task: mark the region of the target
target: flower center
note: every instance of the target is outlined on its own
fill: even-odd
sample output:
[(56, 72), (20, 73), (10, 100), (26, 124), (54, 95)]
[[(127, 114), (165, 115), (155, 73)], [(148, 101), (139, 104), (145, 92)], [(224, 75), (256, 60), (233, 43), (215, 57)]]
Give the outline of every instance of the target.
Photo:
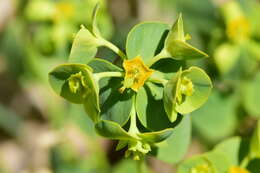
[(177, 100), (178, 104), (181, 104), (184, 100), (186, 96), (191, 96), (194, 92), (194, 87), (192, 82), (189, 78), (185, 77), (184, 77), (180, 79), (180, 83), (179, 88), (177, 92)]
[(126, 60), (123, 62), (123, 66), (125, 70), (125, 74), (123, 86), (124, 87), (120, 88), (120, 92), (123, 92), (126, 88), (130, 88), (135, 91), (137, 92), (139, 88), (141, 88), (144, 84), (145, 82), (153, 72), (153, 70), (149, 69), (144, 63), (140, 57), (141, 56), (137, 56), (136, 58), (130, 60)]
[(73, 74), (68, 78), (68, 84), (71, 92), (75, 94), (78, 93), (86, 93), (86, 92), (88, 89), (88, 87), (86, 83), (85, 82), (84, 75), (83, 77), (81, 70), (80, 72)]

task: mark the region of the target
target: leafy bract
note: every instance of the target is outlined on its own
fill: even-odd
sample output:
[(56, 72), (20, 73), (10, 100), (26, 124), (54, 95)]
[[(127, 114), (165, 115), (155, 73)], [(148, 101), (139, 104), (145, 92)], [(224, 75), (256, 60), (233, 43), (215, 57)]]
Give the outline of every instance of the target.
[(52, 87), (56, 93), (71, 102), (79, 104), (84, 104), (85, 109), (87, 113), (95, 123), (99, 118), (99, 114), (100, 110), (99, 105), (99, 89), (97, 84), (94, 78), (92, 73), (92, 69), (88, 66), (83, 64), (64, 64), (58, 66), (52, 70), (49, 74), (49, 81)]
[(76, 35), (71, 49), (69, 60), (69, 62), (74, 63), (81, 63), (85, 64), (89, 62), (95, 56), (97, 52), (97, 48), (102, 45), (99, 42), (99, 41), (89, 30), (84, 27), (82, 27)]
[(133, 92), (123, 92), (122, 94), (118, 91), (121, 86), (122, 79), (114, 78), (105, 78), (107, 79), (103, 79), (99, 82), (100, 88), (100, 97), (101, 117), (102, 119), (109, 120), (116, 122), (122, 126), (127, 122), (130, 116), (130, 112), (132, 107), (132, 100)]
[(163, 107), (163, 102), (160, 98), (160, 100), (156, 100), (153, 96), (152, 94), (153, 94), (151, 89), (147, 87), (142, 87), (138, 92), (136, 98), (136, 109), (138, 117), (143, 126), (153, 131), (163, 130), (164, 129), (171, 126), (171, 124), (169, 120), (168, 119)]
[(167, 33), (169, 29), (169, 25), (161, 23), (145, 22), (147, 23), (142, 23), (135, 26), (129, 33), (127, 38), (126, 47), (126, 51), (128, 59), (132, 59), (138, 56), (140, 56), (145, 63), (147, 63), (150, 59), (154, 57), (156, 53), (158, 53), (159, 46), (163, 43), (163, 39)]
[(201, 58), (208, 57), (208, 55), (192, 46), (185, 41), (188, 39), (184, 34), (183, 22), (181, 14), (173, 26), (167, 37), (165, 41), (165, 50), (168, 55), (168, 57), (172, 57), (173, 59), (182, 60), (197, 59)]
[(166, 85), (164, 89), (164, 97), (163, 95), (164, 103), (164, 107), (167, 114), (171, 122), (175, 121), (177, 117), (177, 113), (187, 114), (197, 109), (203, 105), (206, 101), (211, 91), (212, 85), (211, 80), (203, 70), (197, 67), (190, 67), (189, 69), (182, 71), (180, 70)]

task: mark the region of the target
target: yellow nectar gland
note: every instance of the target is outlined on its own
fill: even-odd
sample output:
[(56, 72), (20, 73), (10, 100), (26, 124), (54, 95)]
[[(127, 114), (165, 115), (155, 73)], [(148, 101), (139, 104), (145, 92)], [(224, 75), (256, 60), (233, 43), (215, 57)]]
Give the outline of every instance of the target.
[(140, 56), (138, 56), (133, 59), (129, 60), (125, 60), (123, 63), (123, 68), (124, 66), (125, 72), (124, 83), (122, 88), (120, 88), (120, 92), (122, 92), (126, 89), (124, 88), (130, 88), (135, 91), (137, 92), (139, 88), (140, 88), (143, 86), (145, 82), (150, 76), (150, 75), (155, 71), (150, 69), (145, 65)]
[(251, 173), (247, 170), (236, 166), (234, 166), (230, 168), (228, 172), (229, 173)]
[(249, 37), (250, 33), (250, 27), (249, 23), (247, 19), (243, 17), (239, 17), (229, 22), (227, 27), (227, 31), (226, 31), (229, 38), (235, 40), (243, 40)]
[(177, 92), (177, 101), (180, 105), (182, 103), (184, 99), (182, 98), (186, 96), (191, 96), (194, 92), (194, 87), (192, 82), (189, 78), (185, 77), (180, 79), (180, 83), (179, 88)]

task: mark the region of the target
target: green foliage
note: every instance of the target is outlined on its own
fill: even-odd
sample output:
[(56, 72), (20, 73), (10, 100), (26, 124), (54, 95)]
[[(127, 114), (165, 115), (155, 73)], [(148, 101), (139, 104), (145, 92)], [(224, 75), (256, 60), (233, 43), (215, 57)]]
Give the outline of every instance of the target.
[[(94, 9), (92, 28), (89, 30), (82, 27), (76, 36), (72, 46), (69, 63), (57, 66), (49, 74), (49, 80), (51, 85), (55, 92), (72, 103), (83, 104), (87, 115), (94, 121), (96, 132), (101, 136), (112, 139), (119, 140), (117, 149), (127, 147), (126, 156), (132, 156), (134, 160), (144, 159), (142, 158), (151, 151), (160, 159), (172, 163), (179, 161), (186, 152), (190, 138), (190, 121), (189, 116), (181, 117), (185, 114), (188, 114), (202, 106), (206, 101), (210, 93), (212, 86), (210, 79), (204, 71), (196, 66), (183, 71), (181, 66), (171, 69), (170, 74), (164, 72), (157, 63), (163, 59), (169, 57), (175, 59), (182, 59), (184, 60), (202, 58), (208, 55), (194, 48), (185, 42), (183, 32), (182, 20), (181, 15), (170, 31), (167, 24), (149, 22), (140, 24), (136, 26), (129, 32), (126, 45), (126, 55), (115, 46), (101, 36), (96, 23), (96, 18), (98, 7)], [(123, 61), (122, 65), (124, 70), (104, 60), (100, 59), (94, 58), (98, 47), (102, 45), (109, 48), (120, 56)], [(166, 49), (170, 53), (164, 57), (161, 56)], [(182, 115), (172, 114), (175, 111)]]

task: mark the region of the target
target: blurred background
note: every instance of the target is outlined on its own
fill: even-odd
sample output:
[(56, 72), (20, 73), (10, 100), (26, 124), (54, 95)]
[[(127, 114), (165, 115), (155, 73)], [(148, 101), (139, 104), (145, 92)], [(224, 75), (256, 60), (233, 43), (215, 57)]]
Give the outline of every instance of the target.
[[(98, 22), (103, 36), (124, 50), (127, 33), (137, 23), (143, 21), (162, 21), (171, 24), (175, 21), (179, 13), (183, 14), (185, 31), (192, 36), (191, 43), (202, 50), (209, 54), (210, 58), (187, 62), (186, 66), (197, 65), (206, 70), (214, 82), (214, 89), (207, 103), (201, 108), (192, 114), (193, 135), (190, 147), (186, 157), (207, 151), (220, 141), (230, 136), (239, 135), (245, 137), (250, 136), (260, 115), (260, 10), (260, 0), (201, 0), (197, 1), (193, 0), (0, 0), (0, 159), (0, 173), (7, 173), (128, 173), (134, 173), (136, 170), (134, 161), (124, 159), (124, 151), (115, 151), (116, 143), (97, 136), (93, 129), (93, 125), (83, 110), (81, 106), (70, 104), (55, 94), (48, 84), (48, 72), (56, 65), (66, 61), (68, 57), (74, 34), (79, 30), (81, 24), (90, 27), (92, 11), (98, 1), (101, 6)], [(150, 157), (149, 162), (152, 172), (168, 173), (175, 172), (176, 164), (168, 164)], [(100, 49), (97, 56), (105, 58), (111, 61), (115, 61), (116, 55), (105, 49)]]

